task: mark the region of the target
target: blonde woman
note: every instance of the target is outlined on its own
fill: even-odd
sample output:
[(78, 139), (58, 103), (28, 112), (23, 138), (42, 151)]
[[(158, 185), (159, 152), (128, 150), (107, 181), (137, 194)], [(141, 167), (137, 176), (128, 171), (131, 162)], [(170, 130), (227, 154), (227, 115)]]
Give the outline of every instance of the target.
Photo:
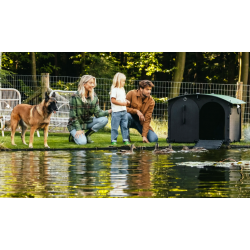
[(111, 127), (111, 145), (117, 145), (118, 130), (119, 126), (120, 126), (124, 144), (126, 145), (130, 145), (129, 141), (128, 140), (128, 123), (126, 107), (130, 102), (126, 99), (126, 95), (124, 87), (126, 79), (126, 77), (124, 74), (117, 72), (113, 79), (113, 83), (111, 87), (111, 91), (110, 95), (111, 101), (112, 114)]
[[(106, 111), (100, 110), (98, 98), (93, 89), (96, 87), (96, 78), (90, 75), (82, 76), (78, 85), (78, 89), (77, 93), (73, 95), (70, 99), (69, 103), (70, 107), (69, 121), (67, 126), (70, 133), (69, 141), (73, 141), (77, 144), (81, 145), (94, 142), (90, 138), (91, 135), (104, 127), (108, 122), (107, 116), (113, 111), (111, 109)], [(88, 130), (89, 130), (85, 133), (84, 130)]]

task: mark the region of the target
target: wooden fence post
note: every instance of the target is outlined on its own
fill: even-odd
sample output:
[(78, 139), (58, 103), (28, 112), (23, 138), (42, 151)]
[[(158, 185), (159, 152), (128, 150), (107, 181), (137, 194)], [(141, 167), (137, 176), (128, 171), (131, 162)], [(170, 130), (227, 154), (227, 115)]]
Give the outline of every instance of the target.
[(45, 92), (47, 92), (49, 88), (49, 73), (42, 73), (41, 76), (41, 81), (42, 95), (42, 99), (45, 99)]
[(242, 100), (243, 94), (243, 82), (237, 82), (237, 83), (236, 98)]
[[(240, 100), (243, 100), (243, 82), (237, 82), (236, 98)], [(242, 106), (241, 107), (241, 137), (242, 135), (243, 129), (244, 113), (244, 108), (246, 107)]]

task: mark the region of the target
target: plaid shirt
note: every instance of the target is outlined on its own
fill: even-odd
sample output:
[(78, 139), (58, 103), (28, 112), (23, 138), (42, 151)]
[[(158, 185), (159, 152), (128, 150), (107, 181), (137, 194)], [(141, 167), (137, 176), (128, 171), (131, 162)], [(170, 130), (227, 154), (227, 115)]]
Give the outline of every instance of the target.
[(86, 130), (87, 128), (87, 123), (91, 123), (93, 120), (93, 115), (97, 118), (99, 117), (108, 116), (108, 111), (104, 111), (100, 109), (99, 105), (99, 101), (97, 96), (98, 95), (94, 94), (94, 99), (92, 102), (90, 97), (86, 98), (87, 102), (85, 104), (82, 100), (77, 90), (77, 93), (71, 96), (69, 103), (70, 107), (69, 120), (67, 127), (69, 131), (70, 132), (75, 129), (78, 131), (81, 130)]

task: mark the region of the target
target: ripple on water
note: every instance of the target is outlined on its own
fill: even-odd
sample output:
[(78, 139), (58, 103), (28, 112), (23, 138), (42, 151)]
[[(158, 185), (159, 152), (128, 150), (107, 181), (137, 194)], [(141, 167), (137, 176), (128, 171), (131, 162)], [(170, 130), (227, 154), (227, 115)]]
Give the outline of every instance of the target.
[(232, 150), (212, 150), (206, 153), (192, 154), (177, 152), (173, 155), (156, 155), (149, 151), (137, 151), (131, 155), (122, 155), (116, 154), (116, 151), (58, 151), (40, 152), (36, 151), (32, 152), (1, 152), (0, 165), (0, 196), (3, 197), (250, 197), (250, 149), (234, 149)]

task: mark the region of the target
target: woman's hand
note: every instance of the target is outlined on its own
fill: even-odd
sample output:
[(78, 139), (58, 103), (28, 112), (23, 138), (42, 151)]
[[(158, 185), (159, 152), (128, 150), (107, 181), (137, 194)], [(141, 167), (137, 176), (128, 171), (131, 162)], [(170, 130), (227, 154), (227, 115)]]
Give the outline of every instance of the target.
[(108, 112), (109, 114), (112, 113), (112, 109), (109, 109)]
[(80, 130), (76, 132), (75, 137), (77, 140), (80, 136), (84, 135), (84, 131), (82, 130)]

